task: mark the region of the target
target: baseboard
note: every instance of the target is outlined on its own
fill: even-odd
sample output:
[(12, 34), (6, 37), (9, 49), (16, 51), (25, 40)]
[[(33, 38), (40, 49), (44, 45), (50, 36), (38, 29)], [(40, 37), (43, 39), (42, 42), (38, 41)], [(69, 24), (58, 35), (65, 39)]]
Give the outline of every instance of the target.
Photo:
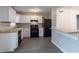
[(69, 53), (63, 49), (57, 44), (53, 41), (51, 39), (51, 42), (55, 45), (64, 53)]

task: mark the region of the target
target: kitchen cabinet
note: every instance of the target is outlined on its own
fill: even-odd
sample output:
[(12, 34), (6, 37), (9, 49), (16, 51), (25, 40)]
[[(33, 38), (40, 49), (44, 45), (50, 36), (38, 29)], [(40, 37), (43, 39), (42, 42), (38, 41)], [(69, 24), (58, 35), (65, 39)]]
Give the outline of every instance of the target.
[(38, 20), (38, 23), (42, 23), (43, 21), (42, 20), (42, 16), (30, 16), (31, 20)]
[(30, 37), (30, 28), (23, 28), (23, 37)]
[(42, 23), (43, 21), (42, 20), (42, 16), (36, 16), (36, 18), (38, 21), (38, 23)]
[(39, 37), (43, 37), (44, 32), (43, 28), (39, 28)]
[(9, 7), (9, 17), (8, 15), (9, 19), (10, 22), (15, 22), (16, 20), (16, 11), (11, 7)]
[(30, 23), (30, 22), (32, 18), (30, 16), (26, 16), (26, 23)]
[(10, 31), (0, 33), (0, 52), (11, 52), (15, 51), (15, 50), (20, 44), (23, 38), (22, 32), (22, 28), (17, 28), (13, 29)]
[(6, 7), (0, 6), (0, 21), (8, 21), (9, 18), (8, 17), (9, 12), (8, 7)]
[(16, 18), (15, 23), (19, 23), (20, 21), (20, 15), (18, 14), (16, 14)]
[(7, 21), (14, 22), (16, 17), (16, 12), (12, 7), (6, 6), (0, 6), (0, 21)]
[(16, 33), (11, 32), (13, 33), (0, 33), (0, 52), (11, 52), (15, 51), (15, 50), (18, 46), (18, 36), (16, 35), (19, 35), (15, 32)]
[[(42, 16), (37, 16), (25, 15), (20, 15), (19, 19), (20, 17), (19, 22), (20, 23), (31, 23), (31, 20), (38, 20), (38, 23), (42, 23)], [(18, 17), (17, 15), (16, 17)]]
[(20, 23), (30, 23), (31, 18), (30, 17), (25, 15), (21, 15), (20, 18)]

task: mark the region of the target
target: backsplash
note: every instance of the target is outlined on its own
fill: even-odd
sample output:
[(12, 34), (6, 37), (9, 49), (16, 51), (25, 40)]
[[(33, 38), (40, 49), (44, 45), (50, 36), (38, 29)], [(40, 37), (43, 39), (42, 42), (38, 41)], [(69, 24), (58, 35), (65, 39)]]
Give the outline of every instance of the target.
[[(25, 27), (29, 28), (30, 26), (30, 24), (28, 23), (16, 23), (17, 27), (20, 27), (25, 28)], [(42, 24), (39, 24), (39, 28), (42, 28), (43, 27)]]
[(0, 23), (0, 26), (10, 26), (10, 23)]
[(30, 24), (24, 23), (16, 23), (17, 27), (23, 27), (21, 28), (30, 27)]

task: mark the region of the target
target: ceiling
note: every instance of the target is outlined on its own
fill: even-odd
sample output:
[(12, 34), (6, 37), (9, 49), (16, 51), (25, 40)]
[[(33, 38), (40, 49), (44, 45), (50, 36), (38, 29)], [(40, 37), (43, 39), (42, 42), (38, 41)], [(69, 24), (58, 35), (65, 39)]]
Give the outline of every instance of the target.
[(14, 6), (13, 8), (18, 12), (33, 12), (29, 10), (32, 9), (37, 8), (41, 11), (38, 12), (43, 13), (47, 13), (51, 12), (51, 8), (55, 8), (55, 6), (51, 7), (53, 6)]
[(34, 12), (29, 10), (31, 9), (38, 8), (40, 10), (39, 13), (50, 13), (51, 12), (51, 8), (56, 8), (61, 7), (65, 8), (78, 9), (79, 11), (79, 6), (14, 6), (13, 8), (18, 12)]

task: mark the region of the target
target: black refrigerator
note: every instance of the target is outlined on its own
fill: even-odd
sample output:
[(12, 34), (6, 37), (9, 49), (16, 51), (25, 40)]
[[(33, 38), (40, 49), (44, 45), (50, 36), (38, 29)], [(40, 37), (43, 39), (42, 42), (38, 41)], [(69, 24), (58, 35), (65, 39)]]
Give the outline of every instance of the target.
[(43, 23), (44, 33), (44, 37), (51, 37), (51, 19), (43, 19)]

